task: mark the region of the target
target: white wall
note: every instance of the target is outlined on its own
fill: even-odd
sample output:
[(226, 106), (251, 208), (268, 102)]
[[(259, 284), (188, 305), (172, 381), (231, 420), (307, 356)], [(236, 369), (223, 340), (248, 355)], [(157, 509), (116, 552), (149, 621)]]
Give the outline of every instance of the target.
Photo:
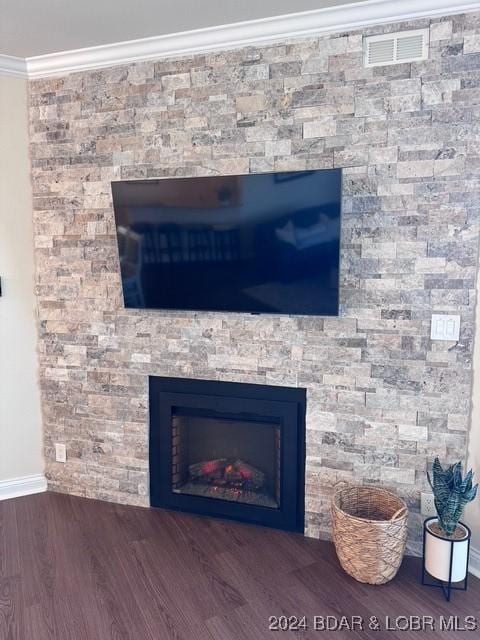
[(21, 79), (0, 75), (0, 273), (2, 288), (0, 305), (0, 498), (10, 495), (2, 481), (43, 473), (42, 437), (40, 403), (37, 375), (37, 367), (35, 314), (32, 210), (28, 139), (27, 110), (27, 82)]
[[(473, 364), (474, 370), (472, 392), (472, 410), (469, 439), (468, 456), (468, 468), (472, 467), (476, 475), (476, 481), (480, 483), (480, 269), (477, 276), (477, 299), (475, 329), (475, 338), (474, 359)], [(476, 571), (478, 576), (480, 569), (480, 491), (476, 500), (467, 507), (465, 516), (465, 520), (472, 530), (472, 550), (471, 565)]]

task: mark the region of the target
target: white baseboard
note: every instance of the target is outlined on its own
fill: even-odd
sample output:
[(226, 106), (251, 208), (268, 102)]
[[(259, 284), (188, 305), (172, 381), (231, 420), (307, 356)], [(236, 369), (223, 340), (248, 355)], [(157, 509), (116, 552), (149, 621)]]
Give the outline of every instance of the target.
[(42, 474), (32, 475), (0, 481), (0, 500), (4, 500), (37, 493), (45, 492), (47, 489), (47, 482), (45, 476)]
[(470, 549), (469, 572), (476, 577), (480, 579), (480, 550), (472, 547)]

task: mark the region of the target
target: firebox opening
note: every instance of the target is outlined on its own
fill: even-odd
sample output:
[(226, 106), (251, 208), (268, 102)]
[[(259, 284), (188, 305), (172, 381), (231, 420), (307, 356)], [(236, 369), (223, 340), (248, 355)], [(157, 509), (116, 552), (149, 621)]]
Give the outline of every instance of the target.
[(176, 493), (212, 498), (278, 509), (280, 505), (280, 426), (278, 422), (272, 422), (256, 419), (246, 420), (226, 414), (222, 416), (202, 415), (199, 411), (191, 412), (175, 407), (172, 413), (172, 490)]

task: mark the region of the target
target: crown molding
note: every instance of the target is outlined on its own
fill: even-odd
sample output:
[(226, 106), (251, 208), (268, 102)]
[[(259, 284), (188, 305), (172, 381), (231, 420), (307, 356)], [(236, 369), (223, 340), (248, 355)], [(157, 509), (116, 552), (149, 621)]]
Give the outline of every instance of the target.
[(357, 3), (236, 23), (178, 33), (31, 57), (25, 60), (28, 78), (37, 78), (68, 74), (72, 72), (91, 70), (140, 61), (176, 57), (261, 44), (283, 40), (351, 30), (369, 26), (480, 10), (480, 1), (470, 2), (463, 0), (367, 0)]
[(0, 75), (12, 76), (14, 77), (27, 78), (27, 65), (26, 60), (22, 58), (4, 55), (0, 55)]

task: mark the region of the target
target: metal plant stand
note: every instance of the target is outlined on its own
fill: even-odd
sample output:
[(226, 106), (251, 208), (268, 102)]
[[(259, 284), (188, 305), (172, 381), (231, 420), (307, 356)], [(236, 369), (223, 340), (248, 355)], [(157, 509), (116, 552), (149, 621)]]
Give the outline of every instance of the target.
[[(457, 582), (452, 582), (452, 573), (454, 553), (454, 544), (459, 541), (441, 538), (441, 539), (450, 544), (449, 569), (449, 580), (445, 581), (439, 580), (427, 572), (425, 565), (425, 546), (427, 531), (427, 524), (436, 518), (429, 518), (424, 521), (423, 532), (422, 572), (422, 586), (441, 588), (447, 601), (450, 601), (452, 591), (466, 591), (468, 584), (468, 566), (470, 550), (471, 531), (467, 525), (460, 523), (468, 532), (467, 541), (467, 569), (464, 580)], [(429, 529), (428, 534), (438, 538), (440, 537), (435, 534)], [(428, 582), (427, 575), (436, 582)], [(460, 586), (452, 586), (454, 585), (462, 585)], [(460, 541), (465, 541), (465, 538)]]

